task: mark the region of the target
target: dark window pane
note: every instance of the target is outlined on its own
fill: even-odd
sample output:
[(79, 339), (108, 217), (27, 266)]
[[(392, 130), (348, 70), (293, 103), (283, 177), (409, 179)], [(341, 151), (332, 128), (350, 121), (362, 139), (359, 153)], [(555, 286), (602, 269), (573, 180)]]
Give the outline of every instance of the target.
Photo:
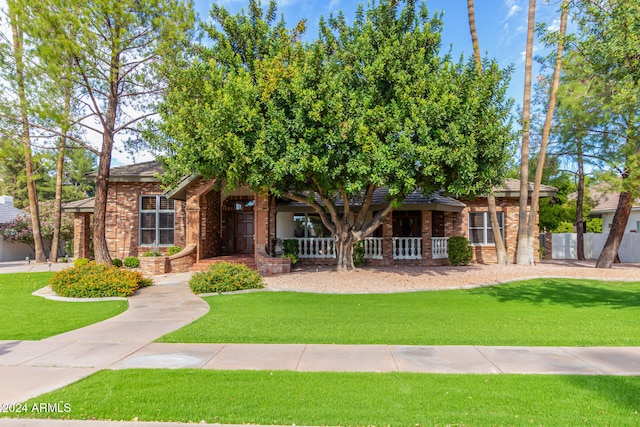
[(470, 213), (469, 216), (469, 226), (472, 227), (484, 227), (484, 213)]
[(174, 231), (172, 230), (161, 230), (159, 231), (160, 239), (159, 244), (162, 245), (168, 245), (173, 244), (174, 240)]
[(156, 208), (156, 196), (142, 196), (141, 206), (141, 210), (155, 210)]
[(168, 228), (173, 229), (174, 227), (174, 213), (161, 213), (163, 212), (159, 213), (159, 223), (158, 227), (161, 228), (167, 229)]
[(174, 208), (174, 200), (165, 198), (166, 197), (160, 197), (160, 210), (173, 210)]
[(140, 228), (144, 229), (148, 229), (151, 228), (155, 229), (156, 225), (156, 214), (154, 213), (141, 213), (140, 218)]
[(484, 234), (482, 229), (470, 229), (469, 232), (470, 238), (470, 242), (476, 244), (480, 244), (484, 243)]
[(143, 245), (151, 245), (156, 239), (156, 231), (154, 230), (141, 230), (141, 240), (140, 244)]

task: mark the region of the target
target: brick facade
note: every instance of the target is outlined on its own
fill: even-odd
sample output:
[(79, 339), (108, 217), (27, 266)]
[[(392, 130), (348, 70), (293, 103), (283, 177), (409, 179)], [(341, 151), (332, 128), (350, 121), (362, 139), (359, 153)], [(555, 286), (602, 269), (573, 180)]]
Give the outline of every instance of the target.
[[(175, 200), (175, 223), (174, 246), (194, 248), (189, 251), (189, 256), (168, 264), (169, 270), (174, 263), (176, 269), (183, 271), (191, 264), (202, 259), (233, 254), (234, 214), (237, 202), (243, 203), (242, 211), (254, 213), (254, 254), (265, 274), (287, 269), (281, 261), (271, 262), (266, 257), (272, 255), (276, 234), (276, 198), (270, 195), (252, 194), (246, 189), (241, 189), (229, 194), (214, 189), (213, 181), (199, 178), (189, 183), (185, 190), (184, 201)], [(129, 256), (139, 256), (152, 248), (139, 245), (139, 211), (141, 195), (158, 195), (163, 193), (159, 182), (111, 182), (109, 186), (106, 217), (106, 238), (112, 258), (124, 259)], [(440, 265), (448, 263), (446, 259), (433, 259), (432, 236), (434, 232), (434, 212), (427, 210), (419, 213), (420, 222), (419, 235), (422, 239), (422, 260), (394, 260), (393, 255), (393, 213), (388, 214), (381, 226), (383, 259), (365, 259), (367, 265)], [(444, 218), (444, 227), (436, 226), (437, 235), (448, 237), (458, 235), (468, 237), (469, 212), (487, 212), (486, 199), (479, 198), (463, 202), (467, 205), (461, 212), (441, 212), (437, 218)], [(506, 250), (511, 261), (515, 263), (518, 220), (518, 198), (497, 198), (498, 211), (504, 213), (504, 231)], [(76, 212), (74, 222), (74, 256), (89, 257), (91, 213)], [(474, 261), (480, 263), (496, 263), (496, 254), (494, 245), (474, 246)], [(335, 259), (301, 259), (302, 263), (328, 264), (335, 263)], [(166, 253), (166, 247), (159, 246), (160, 251)]]

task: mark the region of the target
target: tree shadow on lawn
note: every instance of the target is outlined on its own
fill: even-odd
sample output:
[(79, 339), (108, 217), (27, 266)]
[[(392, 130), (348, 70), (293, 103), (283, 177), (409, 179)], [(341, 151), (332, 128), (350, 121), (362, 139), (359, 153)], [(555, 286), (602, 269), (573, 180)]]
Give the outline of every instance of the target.
[[(637, 412), (640, 405), (640, 378), (629, 376), (604, 376), (576, 375), (567, 375), (563, 378), (573, 386), (587, 391), (594, 392), (610, 401), (617, 406), (629, 408), (629, 416), (637, 420), (638, 418)], [(605, 408), (594, 408), (592, 410), (603, 413), (610, 412)], [(593, 402), (584, 402), (586, 403), (593, 404)]]
[(533, 304), (562, 304), (571, 306), (575, 308), (602, 306), (619, 309), (640, 307), (640, 288), (636, 285), (629, 289), (621, 289), (625, 284), (608, 283), (602, 286), (597, 282), (593, 281), (562, 279), (539, 279), (543, 282), (537, 280), (533, 283), (528, 282), (517, 284), (506, 284), (469, 290), (471, 294), (493, 296), (501, 302), (509, 302), (516, 301), (529, 302)]

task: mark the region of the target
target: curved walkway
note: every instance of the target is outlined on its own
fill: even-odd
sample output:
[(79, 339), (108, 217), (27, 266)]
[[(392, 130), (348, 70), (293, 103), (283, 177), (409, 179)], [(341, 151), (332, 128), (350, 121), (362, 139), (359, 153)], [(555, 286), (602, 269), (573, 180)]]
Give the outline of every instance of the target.
[[(157, 278), (155, 286), (142, 289), (129, 300), (129, 309), (120, 315), (96, 324), (38, 341), (0, 341), (0, 403), (17, 403), (72, 383), (102, 369), (155, 368), (193, 368), (229, 370), (246, 369), (317, 371), (476, 373), (619, 375), (640, 375), (640, 347), (495, 347), (473, 346), (415, 346), (288, 344), (282, 345), (248, 344), (178, 344), (156, 343), (152, 341), (189, 323), (208, 312), (209, 306), (200, 298), (192, 294), (187, 285), (189, 274), (172, 274)], [(0, 426), (32, 425), (36, 421), (0, 419)], [(72, 420), (63, 425), (75, 425)]]

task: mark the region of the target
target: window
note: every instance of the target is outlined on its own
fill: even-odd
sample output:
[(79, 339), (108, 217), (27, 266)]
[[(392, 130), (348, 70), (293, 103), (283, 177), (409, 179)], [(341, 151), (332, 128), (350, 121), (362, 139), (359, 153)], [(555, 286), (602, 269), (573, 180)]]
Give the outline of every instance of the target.
[(324, 225), (318, 214), (294, 214), (294, 236), (298, 238), (319, 238), (330, 237), (330, 232)]
[(174, 244), (174, 200), (170, 200), (163, 196), (156, 195), (152, 196), (141, 196), (140, 209), (140, 245), (151, 245), (155, 242), (159, 245), (165, 245), (169, 246)]
[[(469, 214), (469, 239), (472, 245), (493, 245), (495, 244), (493, 236), (489, 214), (488, 212), (473, 212)], [(500, 227), (500, 234), (504, 240), (503, 223), (503, 212), (497, 212), (498, 220)]]
[(421, 215), (420, 211), (393, 211), (392, 217), (393, 231), (393, 237), (419, 237), (421, 234)]

